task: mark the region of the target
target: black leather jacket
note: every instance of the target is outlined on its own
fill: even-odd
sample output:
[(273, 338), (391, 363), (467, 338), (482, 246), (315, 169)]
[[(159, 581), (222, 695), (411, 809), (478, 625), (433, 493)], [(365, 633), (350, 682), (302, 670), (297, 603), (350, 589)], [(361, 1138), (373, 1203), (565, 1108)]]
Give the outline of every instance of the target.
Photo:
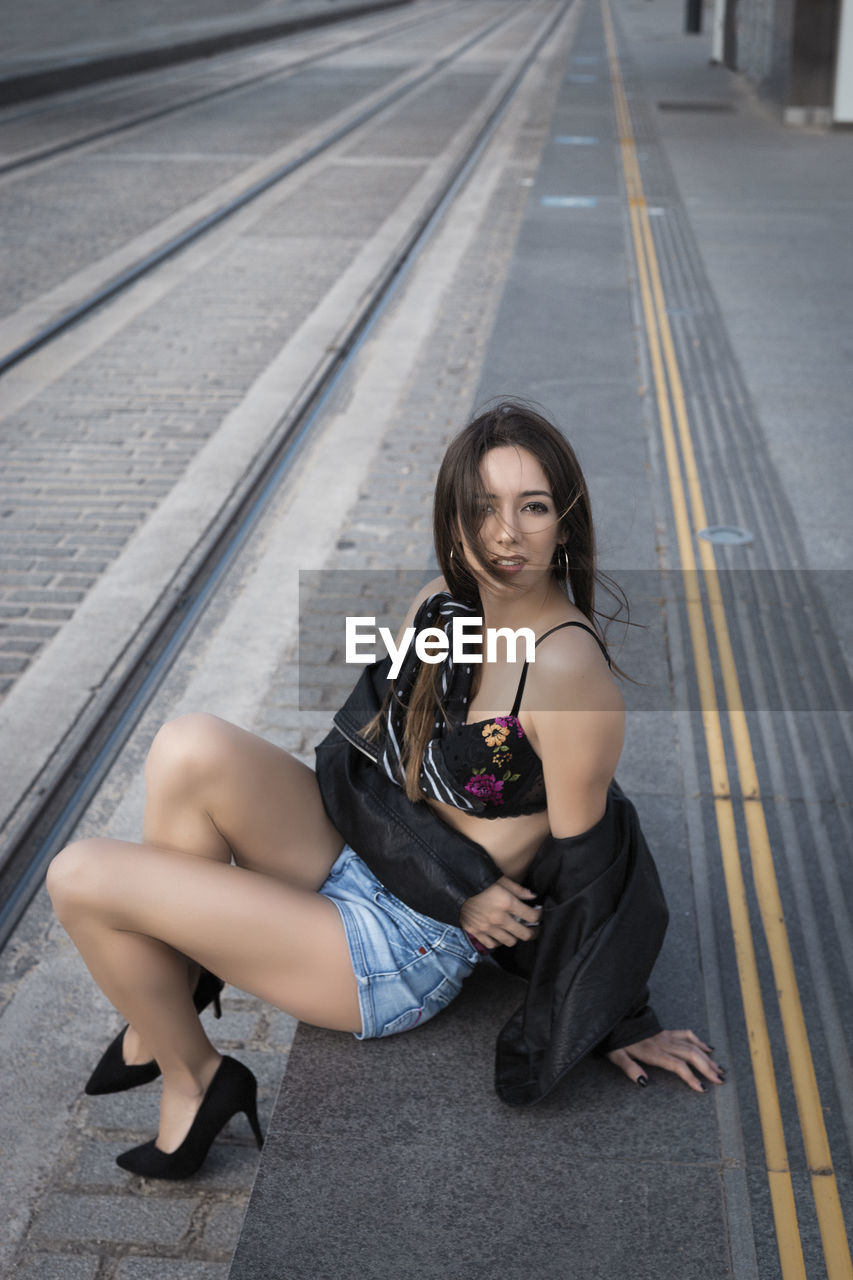
[[(647, 982), (662, 942), (669, 916), (657, 873), (633, 806), (614, 780), (609, 789), (604, 817), (586, 833), (563, 839), (545, 838), (523, 880), (544, 906), (537, 939), (491, 952), (500, 965), (528, 980), (524, 1002), (501, 1030), (496, 1045), (496, 1092), (512, 1106), (538, 1101), (584, 1056), (595, 1049), (605, 1053), (659, 1032), (660, 1024), (648, 1004)], [(390, 658), (367, 666), (316, 753), (317, 774), (324, 805), (336, 828), (386, 887), (414, 910), (458, 927), (462, 904), (501, 877), (499, 868), (482, 846), (445, 824), (426, 803), (412, 803), (399, 786), (375, 765), (379, 747), (359, 732), (377, 711), (385, 691)]]

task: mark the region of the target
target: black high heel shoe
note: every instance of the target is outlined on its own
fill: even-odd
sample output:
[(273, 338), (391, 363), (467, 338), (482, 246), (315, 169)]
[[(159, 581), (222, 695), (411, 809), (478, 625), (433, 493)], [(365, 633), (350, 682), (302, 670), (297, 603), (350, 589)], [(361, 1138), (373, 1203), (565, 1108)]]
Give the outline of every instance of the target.
[[(85, 1093), (91, 1096), (125, 1091), (155, 1080), (160, 1074), (160, 1068), (155, 1060), (141, 1064), (125, 1064), (123, 1057), (123, 1042), (127, 1024), (109, 1045), (86, 1084)], [(213, 1004), (216, 1018), (221, 1018), (220, 994), (224, 987), (224, 982), (206, 969), (202, 969), (194, 991), (193, 1000), (197, 1012), (201, 1013), (209, 1004)]]
[(159, 1149), (153, 1140), (118, 1155), (115, 1162), (123, 1169), (143, 1177), (176, 1180), (189, 1178), (201, 1167), (215, 1138), (228, 1121), (237, 1113), (243, 1112), (249, 1121), (259, 1149), (264, 1145), (256, 1107), (257, 1084), (253, 1073), (239, 1061), (225, 1055), (221, 1061), (200, 1105), (186, 1138), (174, 1152), (166, 1153)]

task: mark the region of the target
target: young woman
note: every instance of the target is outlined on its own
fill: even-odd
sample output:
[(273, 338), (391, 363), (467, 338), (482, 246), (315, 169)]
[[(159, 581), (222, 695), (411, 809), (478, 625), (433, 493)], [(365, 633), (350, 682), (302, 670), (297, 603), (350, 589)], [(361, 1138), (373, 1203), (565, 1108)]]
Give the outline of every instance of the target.
[[(271, 744), (208, 714), (184, 716), (160, 728), (148, 756), (142, 844), (90, 838), (62, 850), (50, 867), (47, 884), (56, 911), (98, 984), (129, 1024), (109, 1047), (86, 1087), (92, 1093), (123, 1090), (163, 1074), (158, 1137), (118, 1157), (121, 1167), (147, 1176), (177, 1178), (194, 1173), (229, 1116), (243, 1110), (257, 1129), (254, 1077), (239, 1062), (216, 1053), (197, 1014), (229, 982), (313, 1024), (367, 1038), (410, 1029), (446, 1006), (484, 954), (529, 978), (528, 999), (498, 1041), (498, 1089), (508, 1103), (535, 1101), (584, 1053), (598, 1047), (633, 1081), (645, 1084), (647, 1064), (675, 1071), (694, 1091), (723, 1078), (709, 1048), (690, 1031), (662, 1031), (646, 1003), (645, 984), (665, 928), (666, 911), (634, 811), (613, 780), (623, 741), (624, 707), (594, 620), (594, 539), (586, 485), (573, 452), (557, 429), (525, 405), (507, 402), (475, 419), (450, 446), (437, 479), (434, 540), (442, 573), (414, 601), (403, 627), (449, 633), (457, 619), (481, 617), (483, 628), (529, 629), (537, 639), (534, 662), (499, 645), (493, 661), (420, 662), (412, 646), (397, 680), (389, 683), (387, 659), (365, 672), (318, 753), (318, 774)], [(554, 980), (561, 983), (562, 1003), (553, 1001)]]

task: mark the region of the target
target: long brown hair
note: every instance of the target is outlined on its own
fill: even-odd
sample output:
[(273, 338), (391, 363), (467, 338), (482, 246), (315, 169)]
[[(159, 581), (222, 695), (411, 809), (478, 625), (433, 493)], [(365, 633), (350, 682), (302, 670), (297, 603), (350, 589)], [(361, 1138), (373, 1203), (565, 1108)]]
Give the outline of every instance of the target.
[[(541, 465), (550, 485), (560, 525), (552, 570), (556, 582), (597, 631), (595, 614), (611, 619), (617, 615), (600, 614), (595, 607), (595, 590), (597, 582), (620, 602), (616, 614), (629, 607), (622, 591), (596, 568), (595, 539), (588, 488), (575, 452), (560, 431), (532, 406), (521, 400), (502, 400), (477, 415), (450, 444), (444, 456), (436, 482), (433, 512), (434, 544), (439, 565), (453, 599), (476, 607), (480, 601), (478, 584), (459, 551), (460, 533), (481, 562), (482, 570), (502, 583), (501, 575), (491, 566), (480, 532), (486, 495), (480, 469), (483, 457), (494, 448), (509, 446), (527, 450)], [(432, 733), (436, 705), (445, 714), (438, 695), (441, 664), (423, 664), (420, 668), (409, 700), (401, 752), (406, 794), (413, 802), (422, 798), (419, 777), (423, 756)], [(382, 712), (365, 730), (375, 733), (381, 720)], [(614, 663), (614, 672), (624, 674)]]
[[(433, 526), (436, 555), (452, 596), (468, 603), (478, 603), (479, 595), (476, 580), (458, 552), (461, 533), (487, 573), (501, 583), (501, 574), (491, 566), (480, 533), (486, 495), (480, 471), (482, 459), (492, 449), (506, 446), (524, 449), (536, 458), (548, 479), (559, 520), (558, 545), (552, 567), (555, 578), (583, 614), (592, 620), (594, 609), (595, 569), (595, 541), (588, 490), (577, 457), (565, 437), (538, 412), (521, 401), (504, 401), (477, 416), (450, 444), (440, 468), (435, 489)], [(565, 544), (569, 567), (567, 580), (559, 571), (560, 543)]]

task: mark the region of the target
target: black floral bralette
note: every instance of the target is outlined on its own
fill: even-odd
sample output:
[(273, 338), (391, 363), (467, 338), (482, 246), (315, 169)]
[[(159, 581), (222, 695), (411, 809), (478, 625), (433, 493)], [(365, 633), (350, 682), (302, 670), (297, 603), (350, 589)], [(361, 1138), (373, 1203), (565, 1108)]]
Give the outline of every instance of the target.
[[(488, 818), (507, 817), (543, 811), (547, 804), (541, 760), (530, 744), (516, 715), (512, 713), (470, 725), (463, 724), (447, 729), (440, 740), (439, 747), (447, 773), (470, 799), (471, 811)], [(423, 791), (425, 778), (422, 769), (421, 781)]]
[[(527, 739), (518, 717), (529, 665), (525, 662), (510, 713), (471, 724), (465, 723), (472, 679), (472, 666), (453, 663), (450, 654), (444, 659), (441, 680), (441, 699), (447, 714), (446, 720), (437, 708), (433, 734), (425, 750), (419, 780), (424, 795), (481, 817), (492, 818), (516, 816), (546, 810), (547, 802), (541, 761)], [(416, 674), (415, 666), (403, 670), (395, 685), (399, 700), (393, 699), (388, 718), (385, 752), (380, 764), (398, 782), (399, 755), (396, 744), (402, 740), (401, 715)], [(423, 603), (414, 620), (415, 627), (442, 626), (448, 630), (454, 616), (470, 616), (476, 611), (453, 600), (447, 592), (438, 592)], [(610, 666), (605, 646), (592, 629), (583, 623), (570, 621), (550, 629), (536, 640), (537, 645), (553, 632), (569, 626), (580, 627), (593, 635)]]

